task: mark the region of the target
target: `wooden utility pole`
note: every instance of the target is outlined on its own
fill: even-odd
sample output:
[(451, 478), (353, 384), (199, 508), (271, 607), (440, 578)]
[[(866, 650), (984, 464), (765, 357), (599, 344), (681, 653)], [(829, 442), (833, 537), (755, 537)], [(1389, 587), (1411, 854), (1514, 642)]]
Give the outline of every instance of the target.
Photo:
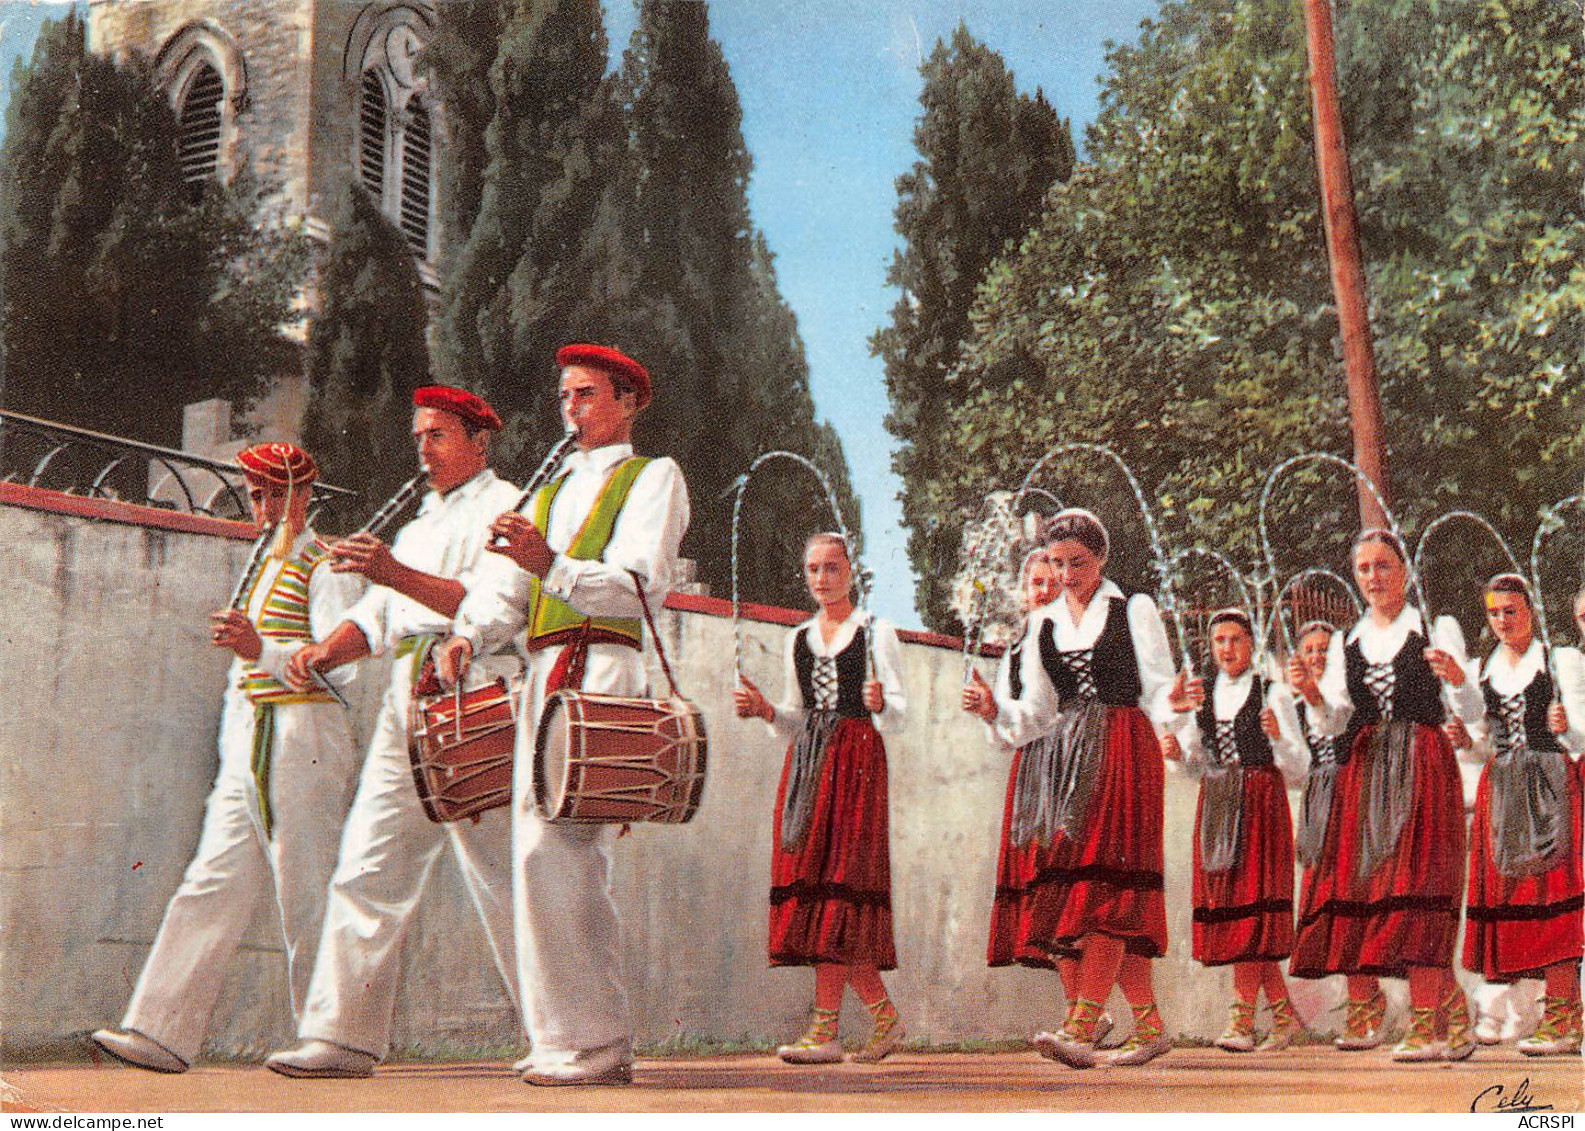
[[(1330, 0), (1303, 0), (1306, 20), (1316, 152), (1329, 261), (1341, 332), (1356, 465), (1370, 477), (1390, 506), (1391, 498), (1383, 439), (1383, 419), (1370, 330), (1362, 260), (1349, 165), (1339, 106)], [(1364, 484), (1356, 485), (1362, 527), (1387, 525), (1381, 508)]]

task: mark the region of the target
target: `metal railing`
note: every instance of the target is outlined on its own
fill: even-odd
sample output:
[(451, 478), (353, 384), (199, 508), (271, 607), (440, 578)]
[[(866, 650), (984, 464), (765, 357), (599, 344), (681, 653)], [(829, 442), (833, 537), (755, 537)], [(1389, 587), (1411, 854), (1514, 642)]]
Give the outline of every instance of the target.
[[(0, 480), (82, 496), (111, 499), (193, 514), (247, 521), (250, 516), (242, 470), (232, 463), (0, 409)], [(313, 484), (310, 506), (310, 520), (324, 513), (342, 518), (356, 511), (357, 492), (324, 483)]]

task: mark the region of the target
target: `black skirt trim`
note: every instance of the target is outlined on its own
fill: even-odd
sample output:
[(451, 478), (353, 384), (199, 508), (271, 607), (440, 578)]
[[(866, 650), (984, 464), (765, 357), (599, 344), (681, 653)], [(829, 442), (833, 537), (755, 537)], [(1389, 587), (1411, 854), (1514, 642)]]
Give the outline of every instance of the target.
[(1293, 902), (1291, 898), (1274, 898), (1243, 905), (1221, 908), (1194, 908), (1192, 917), (1195, 922), (1210, 924), (1223, 923), (1275, 913), (1291, 914), (1293, 910)]
[(1080, 882), (1096, 882), (1105, 883), (1115, 887), (1148, 891), (1164, 891), (1163, 875), (1159, 872), (1126, 870), (1098, 864), (1091, 864), (1068, 868), (1049, 866), (1042, 868), (1023, 888), (997, 887), (997, 894), (1015, 896), (1039, 887)]
[(1442, 896), (1386, 896), (1375, 901), (1358, 901), (1334, 899), (1328, 900), (1302, 918), (1305, 923), (1313, 922), (1324, 914), (1350, 918), (1359, 918), (1404, 911), (1442, 912), (1456, 917), (1460, 908), (1452, 897)]
[(775, 905), (795, 900), (811, 902), (824, 901), (839, 901), (857, 906), (890, 907), (890, 891), (862, 890), (843, 884), (798, 881), (792, 884), (772, 887), (770, 891), (770, 904)]
[(1539, 921), (1579, 912), (1585, 908), (1585, 893), (1558, 902), (1541, 905), (1499, 905), (1491, 906), (1470, 904), (1467, 908), (1466, 917), (1470, 920), (1485, 922), (1520, 921)]

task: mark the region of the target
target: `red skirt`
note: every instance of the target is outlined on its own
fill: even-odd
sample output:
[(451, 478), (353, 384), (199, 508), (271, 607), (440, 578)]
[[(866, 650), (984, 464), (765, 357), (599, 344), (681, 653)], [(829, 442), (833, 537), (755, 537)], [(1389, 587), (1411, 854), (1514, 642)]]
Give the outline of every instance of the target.
[(1460, 778), (1449, 742), (1437, 727), (1415, 725), (1410, 744), (1415, 792), (1392, 855), (1368, 877), (1357, 876), (1365, 820), (1374, 726), (1364, 727), (1354, 740), (1350, 759), (1339, 769), (1320, 861), (1307, 877), (1289, 970), (1297, 977), (1314, 978), (1335, 974), (1405, 977), (1410, 966), (1451, 967), (1463, 892), (1464, 819)]
[(1508, 982), (1527, 977), (1540, 978), (1545, 968), (1560, 962), (1579, 962), (1585, 950), (1585, 877), (1582, 873), (1582, 781), (1574, 766), (1567, 775), (1571, 838), (1549, 871), (1517, 878), (1504, 876), (1495, 866), (1490, 855), (1490, 772), (1481, 773), (1471, 828), (1468, 895), (1463, 960), (1464, 967), (1491, 982)]
[(1082, 938), (1095, 932), (1123, 939), (1127, 954), (1156, 958), (1165, 953), (1167, 937), (1163, 890), (1163, 761), (1158, 740), (1145, 715), (1136, 707), (1107, 707), (1107, 738), (1081, 830), (1077, 838), (1058, 833), (1029, 886), (1027, 945), (1053, 956), (1077, 955)]
[(1051, 969), (1055, 964), (1051, 954), (1030, 944), (1029, 935), (1032, 909), (1037, 892), (1055, 881), (1046, 870), (1052, 859), (1052, 848), (1033, 839), (1022, 846), (1013, 845), (1009, 839), (1012, 821), (1015, 789), (1026, 747), (1015, 752), (1009, 775), (991, 921), (987, 961), (991, 968), (1016, 964)]
[(769, 925), (769, 962), (773, 966), (818, 964), (869, 965), (881, 970), (895, 969), (889, 870), (889, 810), (886, 754), (880, 735), (867, 717), (840, 720), (827, 743), (808, 831), (797, 850), (782, 848), (781, 817), (791, 762), (790, 748), (778, 791), (774, 823)]
[(1243, 773), (1239, 861), (1228, 871), (1207, 875), (1202, 871), (1200, 829), (1202, 793), (1195, 823), (1193, 862), (1193, 959), (1207, 966), (1287, 958), (1293, 948), (1293, 832), (1286, 792), (1280, 772), (1274, 766), (1246, 767)]

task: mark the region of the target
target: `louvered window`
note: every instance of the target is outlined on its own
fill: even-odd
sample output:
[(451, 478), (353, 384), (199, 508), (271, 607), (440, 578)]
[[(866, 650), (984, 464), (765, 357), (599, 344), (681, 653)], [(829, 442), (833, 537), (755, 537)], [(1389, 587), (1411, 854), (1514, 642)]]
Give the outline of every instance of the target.
[(383, 198), (386, 159), (387, 109), (384, 86), (378, 73), (372, 70), (365, 73), (362, 81), (359, 119), (358, 173), (363, 185), (378, 202)]
[(184, 179), (187, 183), (196, 185), (215, 175), (218, 167), (221, 143), (223, 106), (225, 93), (223, 78), (214, 68), (205, 63), (197, 67), (184, 95), (179, 118), (179, 157)]
[(430, 220), (431, 164), (431, 122), (427, 107), (421, 97), (415, 96), (408, 102), (408, 119), (403, 137), (400, 214), (400, 226), (415, 254), (421, 257), (427, 256)]

